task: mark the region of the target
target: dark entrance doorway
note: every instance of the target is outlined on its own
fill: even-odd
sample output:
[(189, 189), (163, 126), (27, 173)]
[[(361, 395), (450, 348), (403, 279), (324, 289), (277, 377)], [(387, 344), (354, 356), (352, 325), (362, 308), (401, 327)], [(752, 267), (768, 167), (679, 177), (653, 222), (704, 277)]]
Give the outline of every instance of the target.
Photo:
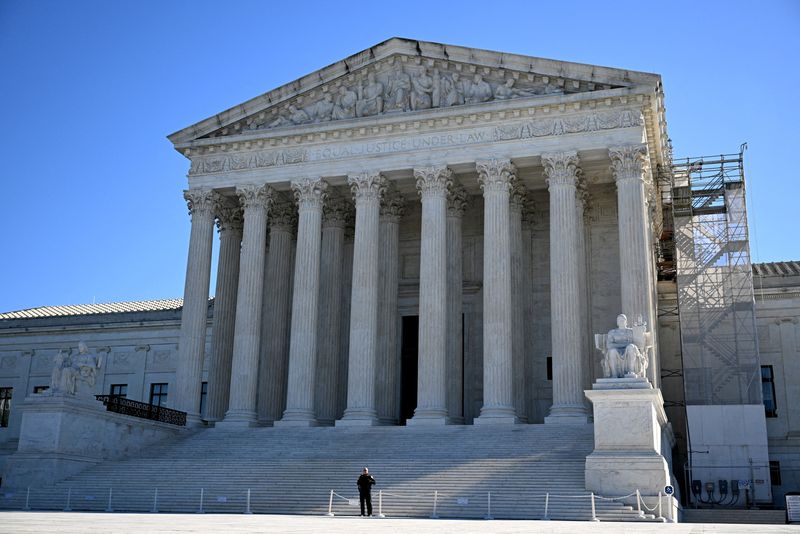
[(418, 346), (419, 316), (402, 316), (401, 372), (400, 411), (400, 424), (405, 426), (406, 420), (412, 418), (417, 404), (418, 366)]

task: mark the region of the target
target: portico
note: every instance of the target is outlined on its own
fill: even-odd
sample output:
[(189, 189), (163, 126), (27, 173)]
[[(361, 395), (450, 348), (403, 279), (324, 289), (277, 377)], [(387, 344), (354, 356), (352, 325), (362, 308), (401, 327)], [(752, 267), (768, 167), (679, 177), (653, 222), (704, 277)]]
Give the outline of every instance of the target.
[[(660, 158), (661, 128), (654, 113), (660, 104), (658, 76), (526, 58), (451, 47), (446, 52), (432, 45), (421, 53), (407, 41), (394, 39), (375, 47), (373, 57), (358, 57), (345, 75), (337, 64), (219, 115), (170, 137), (191, 163), (187, 196), (192, 219), (176, 405), (199, 421), (200, 371), (205, 349), (198, 317), (205, 317), (215, 217), (221, 232), (211, 361), (218, 368), (208, 375), (209, 420), (224, 425), (311, 425), (585, 423), (589, 412), (582, 390), (603, 372), (587, 341), (620, 311), (654, 321), (652, 266), (652, 176), (648, 162)], [(418, 317), (415, 384), (403, 383), (404, 372), (403, 317)], [(413, 417), (404, 422), (403, 405), (413, 401)], [(350, 114), (350, 92), (356, 104)]]

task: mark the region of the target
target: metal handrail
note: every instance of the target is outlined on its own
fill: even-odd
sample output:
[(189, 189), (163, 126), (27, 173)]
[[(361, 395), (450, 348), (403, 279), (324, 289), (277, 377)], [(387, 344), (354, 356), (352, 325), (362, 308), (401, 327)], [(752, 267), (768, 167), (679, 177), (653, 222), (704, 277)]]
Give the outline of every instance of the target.
[(118, 395), (96, 395), (95, 398), (103, 403), (108, 411), (125, 415), (181, 426), (186, 426), (186, 412), (142, 402), (131, 400)]

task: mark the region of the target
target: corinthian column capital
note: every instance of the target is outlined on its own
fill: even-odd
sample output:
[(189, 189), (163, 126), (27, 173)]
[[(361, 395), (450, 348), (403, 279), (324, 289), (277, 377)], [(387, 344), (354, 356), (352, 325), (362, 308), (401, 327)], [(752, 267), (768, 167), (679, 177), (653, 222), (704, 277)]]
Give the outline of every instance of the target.
[(347, 199), (337, 196), (330, 196), (326, 198), (323, 208), (323, 227), (335, 227), (344, 228), (351, 219), (353, 214), (353, 209), (352, 205)]
[(327, 195), (328, 183), (320, 178), (306, 178), (291, 182), (291, 188), (300, 210), (311, 209), (319, 211), (322, 210), (324, 201)]
[(633, 179), (638, 180), (643, 180), (647, 164), (647, 158), (648, 152), (646, 144), (636, 144), (613, 147), (609, 147), (609, 154), (611, 161), (611, 167), (616, 181)]
[(386, 179), (378, 172), (366, 172), (348, 176), (347, 180), (353, 194), (356, 203), (368, 200), (379, 200), (386, 188)]
[(381, 220), (387, 220), (398, 223), (405, 213), (405, 198), (398, 192), (394, 186), (390, 184), (384, 193), (381, 200), (380, 214)]
[(576, 151), (566, 151), (564, 152), (548, 153), (542, 154), (541, 158), (545, 173), (547, 177), (546, 182), (551, 189), (554, 185), (576, 185), (581, 172), (579, 165), (579, 158)]
[(478, 180), (484, 192), (499, 191), (510, 191), (512, 183), (516, 178), (516, 169), (513, 163), (509, 160), (491, 158), (493, 159), (481, 160), (476, 161), (476, 169), (479, 176)]
[(297, 220), (297, 215), (294, 204), (291, 202), (285, 201), (283, 202), (275, 201), (272, 206), (270, 212), (270, 219), (269, 223), (271, 228), (281, 229), (287, 231), (291, 231)]
[(414, 175), (416, 182), (416, 187), (421, 197), (434, 196), (445, 197), (449, 186), (452, 182), (452, 171), (445, 166), (430, 166), (432, 167), (414, 168)]
[(462, 184), (456, 180), (453, 180), (448, 190), (447, 216), (462, 217), (467, 207), (469, 197), (466, 190)]
[(220, 195), (215, 191), (211, 189), (201, 188), (184, 190), (184, 199), (186, 200), (190, 215), (202, 213), (213, 214), (216, 203), (220, 200)]
[(518, 181), (515, 181), (511, 188), (510, 197), (510, 209), (516, 212), (521, 212), (526, 201), (527, 197), (527, 190), (523, 184)]
[(271, 186), (266, 185), (247, 184), (237, 188), (236, 193), (244, 210), (261, 208), (269, 212), (274, 199), (275, 193)]
[(243, 210), (233, 199), (225, 198), (216, 204), (215, 212), (217, 220), (216, 221), (217, 227), (220, 233), (230, 230), (241, 232), (243, 227)]

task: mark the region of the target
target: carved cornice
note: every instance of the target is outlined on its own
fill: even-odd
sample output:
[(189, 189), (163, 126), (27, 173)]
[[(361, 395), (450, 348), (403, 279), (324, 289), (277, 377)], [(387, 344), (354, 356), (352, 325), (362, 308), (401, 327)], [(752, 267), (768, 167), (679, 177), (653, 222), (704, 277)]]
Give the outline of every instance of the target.
[(559, 152), (542, 154), (541, 158), (546, 177), (546, 182), (549, 188), (560, 185), (575, 186), (581, 173), (577, 152), (573, 151)]
[(383, 220), (391, 222), (399, 222), (405, 213), (405, 199), (397, 190), (393, 183), (390, 181), (381, 199), (380, 218)]
[(211, 189), (201, 188), (184, 190), (183, 196), (186, 201), (190, 215), (213, 215), (214, 209), (221, 196), (215, 191)]
[(455, 179), (453, 179), (448, 190), (447, 209), (447, 215), (453, 217), (462, 217), (468, 205), (469, 197), (466, 190), (462, 184)]
[(356, 204), (363, 201), (379, 201), (386, 187), (386, 179), (378, 172), (366, 172), (348, 176), (348, 184), (350, 185)]
[(353, 206), (347, 199), (336, 196), (329, 196), (325, 201), (323, 208), (323, 227), (332, 227), (345, 228), (351, 220), (353, 215)]
[(446, 198), (448, 188), (452, 183), (452, 172), (447, 166), (429, 166), (431, 167), (415, 168), (413, 171), (416, 182), (416, 187), (421, 197), (435, 197)]
[(263, 210), (267, 212), (270, 210), (275, 194), (274, 190), (268, 185), (246, 184), (236, 188), (236, 194), (245, 213), (252, 210)]
[(291, 188), (300, 210), (309, 209), (321, 211), (327, 194), (328, 183), (320, 178), (308, 178), (292, 181)]
[(283, 201), (274, 202), (270, 211), (270, 216), (269, 223), (272, 230), (291, 232), (297, 220), (297, 214), (293, 202)]
[(647, 145), (643, 144), (609, 147), (609, 155), (611, 159), (611, 167), (615, 180), (618, 182), (625, 180), (644, 180), (648, 162), (648, 152)]
[[(191, 159), (190, 176), (214, 174), (284, 166), (319, 161), (334, 161), (366, 154), (383, 154), (412, 151), (433, 146), (464, 146), (510, 140), (521, 140), (641, 126), (645, 123), (640, 109), (627, 109), (603, 111), (590, 109), (589, 113), (546, 116), (553, 111), (562, 111), (565, 105), (545, 107), (542, 117), (523, 120), (534, 112), (530, 109), (474, 114), (432, 120), (382, 124), (367, 128), (351, 128), (332, 132), (314, 131), (302, 135), (232, 142), (222, 141), (218, 144), (186, 149), (184, 154)], [(364, 139), (370, 137), (402, 134), (409, 131), (418, 131), (418, 138)], [(291, 145), (305, 145), (310, 142), (346, 142), (349, 144), (326, 147), (300, 147)], [(519, 117), (521, 122), (495, 126), (483, 126), (488, 121), (505, 119)], [(436, 133), (432, 131), (441, 126), (456, 126), (462, 129), (455, 133)], [(462, 130), (470, 126), (473, 130)]]
[(478, 181), (484, 192), (509, 192), (513, 183), (516, 179), (516, 169), (513, 163), (508, 159), (493, 159), (481, 160), (476, 161), (476, 169), (478, 173)]

